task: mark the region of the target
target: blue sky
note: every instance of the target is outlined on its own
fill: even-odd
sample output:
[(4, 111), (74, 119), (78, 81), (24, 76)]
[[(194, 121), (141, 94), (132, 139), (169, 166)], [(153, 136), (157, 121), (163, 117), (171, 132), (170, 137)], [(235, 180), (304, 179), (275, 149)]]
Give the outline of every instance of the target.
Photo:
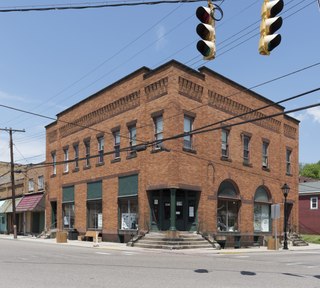
[[(143, 66), (154, 68), (172, 59), (196, 69), (204, 65), (246, 87), (250, 87), (311, 65), (320, 62), (319, 46), (320, 11), (317, 0), (294, 0), (286, 1), (282, 14), (284, 22), (279, 32), (282, 36), (282, 43), (268, 56), (260, 56), (258, 52), (260, 12), (263, 1), (249, 0), (234, 1), (226, 0), (221, 4), (225, 17), (216, 25), (217, 57), (214, 61), (204, 61), (196, 49), (196, 43), (199, 38), (195, 31), (198, 21), (195, 15), (196, 8), (201, 5), (206, 6), (207, 2), (152, 5), (125, 7), (59, 11), (0, 13), (0, 104), (19, 108), (53, 117), (59, 112)], [(14, 133), (15, 159), (21, 163), (36, 163), (44, 160), (45, 150), (45, 126), (52, 121), (10, 110), (0, 107), (0, 128), (9, 127), (16, 129), (26, 129), (25, 133)], [(254, 89), (254, 91), (274, 101), (278, 101), (315, 88), (320, 86), (320, 65), (302, 72)], [(319, 145), (320, 139), (320, 109), (315, 108), (291, 115), (301, 120), (300, 129), (300, 162), (307, 163), (320, 161)], [(287, 110), (319, 102), (320, 92), (283, 104)], [(54, 3), (54, 1), (25, 1), (1, 0), (0, 9), (27, 5), (34, 6)], [(9, 161), (8, 133), (0, 131), (0, 161)], [(55, 4), (72, 3), (81, 4), (81, 0), (75, 2), (59, 0)], [(108, 3), (117, 3), (144, 2), (143, 1), (111, 1)], [(252, 24), (249, 29), (242, 30)]]

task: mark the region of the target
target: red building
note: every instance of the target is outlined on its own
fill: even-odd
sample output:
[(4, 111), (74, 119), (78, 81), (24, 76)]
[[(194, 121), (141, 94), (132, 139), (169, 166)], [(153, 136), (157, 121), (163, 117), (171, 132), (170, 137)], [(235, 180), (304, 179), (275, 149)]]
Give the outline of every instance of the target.
[(304, 182), (299, 184), (299, 224), (300, 230), (299, 228), (301, 234), (320, 234), (320, 220), (319, 222), (320, 216), (319, 202), (320, 194), (320, 181), (315, 182)]

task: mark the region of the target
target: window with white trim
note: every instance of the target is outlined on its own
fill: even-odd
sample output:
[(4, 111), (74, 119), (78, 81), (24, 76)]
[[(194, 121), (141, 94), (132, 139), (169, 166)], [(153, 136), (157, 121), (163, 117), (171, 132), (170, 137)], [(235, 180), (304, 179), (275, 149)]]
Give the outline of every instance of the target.
[(64, 173), (67, 173), (69, 170), (69, 150), (68, 148), (64, 148), (63, 150), (64, 154)]
[(194, 118), (193, 118), (189, 116), (185, 115), (184, 118), (184, 133), (188, 133), (188, 134), (184, 136), (184, 148), (189, 149), (193, 149), (192, 136), (189, 132), (191, 132), (193, 127)]
[(154, 127), (155, 131), (154, 138), (156, 142), (154, 146), (154, 149), (161, 149), (162, 145), (163, 133), (163, 117), (164, 116), (160, 115), (156, 117), (154, 117)]
[(311, 197), (310, 200), (310, 209), (313, 210), (319, 209), (318, 208), (318, 197)]
[(117, 130), (113, 132), (114, 140), (114, 155), (115, 159), (120, 158), (120, 130)]
[(55, 175), (56, 175), (56, 152), (52, 152), (51, 154), (52, 160), (52, 174)]
[(38, 190), (43, 190), (44, 188), (44, 176), (38, 176)]
[(245, 164), (249, 164), (250, 162), (250, 136), (244, 134), (242, 135), (243, 141), (243, 161)]
[(263, 141), (262, 146), (262, 167), (264, 168), (268, 168), (269, 166), (268, 157), (269, 143), (267, 141)]
[(98, 159), (98, 163), (100, 164), (104, 162), (104, 138), (105, 137), (101, 136), (97, 138), (98, 144), (98, 155), (99, 153)]
[(229, 145), (228, 141), (229, 137), (229, 130), (225, 129), (222, 129), (221, 134), (221, 149), (222, 157), (224, 158), (228, 158), (229, 156)]
[(34, 191), (34, 180), (33, 179), (29, 179), (28, 184), (28, 191), (30, 192)]
[(291, 167), (291, 158), (292, 150), (288, 148), (286, 150), (286, 173), (287, 175), (291, 175), (292, 174)]

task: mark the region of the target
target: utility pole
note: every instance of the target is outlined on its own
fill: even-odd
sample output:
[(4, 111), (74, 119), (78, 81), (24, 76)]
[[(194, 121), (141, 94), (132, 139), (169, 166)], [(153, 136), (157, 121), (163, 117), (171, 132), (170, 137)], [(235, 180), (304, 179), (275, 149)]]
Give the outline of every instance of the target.
[(0, 127), (0, 131), (4, 131), (9, 132), (10, 138), (10, 156), (11, 176), (12, 196), (12, 210), (13, 214), (12, 219), (13, 225), (14, 239), (17, 239), (17, 229), (16, 214), (15, 195), (15, 186), (14, 171), (14, 167), (13, 148), (13, 138), (12, 136), (13, 132), (25, 132), (25, 130), (16, 130), (11, 128), (7, 129), (8, 128), (1, 129)]

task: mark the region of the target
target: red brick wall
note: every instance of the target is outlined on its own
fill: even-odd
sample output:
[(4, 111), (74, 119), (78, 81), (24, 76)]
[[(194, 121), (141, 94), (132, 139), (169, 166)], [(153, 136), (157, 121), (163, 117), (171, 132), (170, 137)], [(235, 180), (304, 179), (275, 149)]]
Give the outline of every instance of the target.
[[(121, 162), (112, 163), (113, 155), (105, 156), (105, 165), (96, 167), (97, 158), (91, 160), (91, 169), (83, 169), (84, 162), (80, 162), (80, 171), (72, 173), (73, 163), (70, 164), (70, 173), (63, 175), (63, 165), (57, 165), (57, 175), (52, 178), (52, 168), (47, 169), (49, 199), (58, 199), (58, 222), (61, 226), (61, 197), (63, 185), (75, 184), (76, 218), (77, 229), (84, 232), (86, 227), (85, 211), (86, 191), (86, 182), (103, 178), (103, 234), (117, 235), (118, 223), (118, 209), (117, 205), (118, 185), (118, 175), (139, 172), (139, 227), (149, 219), (149, 207), (146, 190), (151, 187), (180, 187), (185, 186), (200, 187), (201, 193), (199, 208), (199, 222), (203, 231), (216, 232), (217, 191), (222, 181), (230, 179), (239, 187), (242, 204), (240, 210), (240, 229), (242, 233), (253, 234), (253, 199), (256, 189), (261, 185), (265, 185), (271, 193), (273, 203), (283, 203), (281, 187), (286, 182), (291, 188), (288, 201), (294, 203), (290, 218), (297, 231), (298, 212), (298, 122), (280, 115), (275, 119), (280, 121), (278, 133), (252, 123), (232, 127), (230, 131), (230, 161), (221, 161), (221, 129), (193, 136), (195, 153), (183, 151), (183, 138), (164, 142), (164, 146), (171, 152), (151, 153), (151, 148), (139, 153), (136, 158), (126, 159), (127, 153), (121, 152)], [(65, 121), (72, 121), (116, 100), (137, 91), (140, 95), (139, 106), (109, 118), (92, 126), (95, 130), (84, 129), (62, 138), (58, 129), (67, 124), (62, 122), (53, 123), (47, 127), (47, 162), (51, 162), (51, 151), (57, 151), (57, 161), (63, 161), (63, 147), (69, 144), (69, 159), (74, 158), (72, 143), (79, 142), (80, 157), (85, 157), (83, 139), (91, 136), (91, 155), (96, 155), (98, 146), (96, 137), (101, 131), (105, 131), (105, 151), (113, 151), (113, 137), (111, 132), (114, 127), (120, 127), (121, 136), (128, 136), (127, 123), (137, 119), (137, 140), (142, 141), (153, 141), (154, 130), (151, 114), (163, 110), (164, 128), (164, 137), (169, 137), (183, 132), (183, 123), (184, 113), (192, 114), (195, 118), (194, 125), (195, 129), (204, 125), (231, 117), (230, 111), (226, 112), (207, 105), (209, 98), (209, 91), (215, 92), (247, 107), (258, 108), (271, 102), (251, 92), (242, 92), (242, 87), (206, 69), (199, 73), (175, 62), (171, 62), (147, 74), (145, 70), (140, 70), (121, 81), (60, 114), (59, 119)], [(241, 136), (243, 132), (250, 133), (251, 167), (242, 164), (242, 147)], [(262, 141), (265, 137), (270, 141), (269, 150), (270, 171), (262, 170), (261, 159)], [(292, 175), (287, 176), (285, 170), (285, 155), (286, 147), (292, 148)], [(260, 111), (266, 115), (282, 111), (282, 107), (276, 106)], [(295, 135), (284, 135), (285, 124), (295, 129)], [(130, 144), (126, 138), (121, 138), (121, 147), (126, 147)], [(52, 218), (47, 204), (47, 223)], [(182, 79), (190, 81), (184, 87), (181, 83)], [(240, 118), (225, 123), (229, 124), (239, 122)], [(202, 94), (197, 91), (202, 87)], [(56, 137), (52, 136), (55, 129)]]

